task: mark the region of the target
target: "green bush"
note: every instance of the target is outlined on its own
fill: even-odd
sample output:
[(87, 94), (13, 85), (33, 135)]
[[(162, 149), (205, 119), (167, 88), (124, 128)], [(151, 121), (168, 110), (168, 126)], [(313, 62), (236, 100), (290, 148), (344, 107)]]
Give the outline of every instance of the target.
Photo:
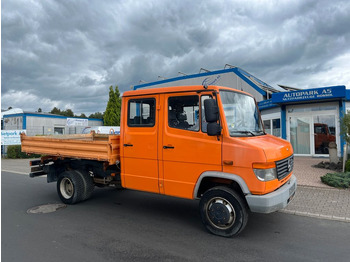
[(346, 172), (350, 172), (350, 159), (348, 159), (345, 164), (345, 170)]
[(40, 157), (40, 155), (33, 155), (35, 154), (28, 155), (24, 152), (21, 151), (21, 146), (19, 145), (11, 145), (7, 147), (7, 158), (15, 159), (22, 158), (27, 158)]
[(349, 188), (350, 186), (350, 172), (347, 172), (343, 173), (329, 173), (321, 177), (321, 181), (326, 184), (333, 187), (340, 188)]
[(19, 158), (19, 155), (21, 151), (21, 146), (15, 145), (11, 145), (7, 147), (7, 157), (12, 159)]

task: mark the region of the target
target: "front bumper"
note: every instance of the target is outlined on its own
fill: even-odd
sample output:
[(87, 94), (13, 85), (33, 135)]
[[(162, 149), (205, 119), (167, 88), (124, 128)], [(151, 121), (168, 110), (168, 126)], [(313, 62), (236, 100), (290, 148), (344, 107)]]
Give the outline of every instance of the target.
[(270, 213), (285, 208), (294, 196), (297, 186), (297, 180), (295, 176), (296, 175), (292, 175), (288, 182), (287, 182), (281, 187), (275, 191), (265, 195), (246, 195), (246, 199), (250, 209), (252, 212), (263, 213)]

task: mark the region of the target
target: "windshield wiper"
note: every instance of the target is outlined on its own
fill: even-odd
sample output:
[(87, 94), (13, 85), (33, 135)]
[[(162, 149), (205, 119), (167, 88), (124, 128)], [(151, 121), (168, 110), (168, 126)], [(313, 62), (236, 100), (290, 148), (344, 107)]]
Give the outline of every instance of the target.
[(260, 133), (258, 134), (263, 133), (265, 136), (266, 134), (267, 133), (262, 130), (259, 130), (257, 131), (253, 131), (256, 133)]
[(242, 131), (236, 130), (231, 132), (236, 133), (247, 134), (251, 134), (253, 136), (257, 136), (251, 131)]

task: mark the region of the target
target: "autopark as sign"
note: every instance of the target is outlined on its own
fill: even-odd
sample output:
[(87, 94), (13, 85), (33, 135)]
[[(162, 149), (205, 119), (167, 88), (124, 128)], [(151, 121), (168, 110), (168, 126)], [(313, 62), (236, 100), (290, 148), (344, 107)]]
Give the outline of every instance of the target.
[(332, 87), (318, 88), (303, 90), (288, 92), (283, 92), (272, 94), (272, 103), (294, 102), (296, 101), (317, 100), (337, 98), (341, 98), (345, 97), (346, 92), (345, 90), (345, 86), (334, 86)]
[(19, 145), (21, 144), (20, 135), (22, 133), (26, 133), (26, 130), (1, 130), (1, 145)]

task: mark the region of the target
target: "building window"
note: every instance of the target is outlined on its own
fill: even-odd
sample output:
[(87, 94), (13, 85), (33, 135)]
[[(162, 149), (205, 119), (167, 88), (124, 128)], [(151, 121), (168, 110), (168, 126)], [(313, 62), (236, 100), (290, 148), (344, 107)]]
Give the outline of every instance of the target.
[(271, 120), (264, 120), (263, 122), (265, 130), (266, 133), (271, 134)]
[(130, 100), (128, 106), (128, 118), (127, 122), (129, 127), (153, 127), (155, 124), (155, 108), (156, 100), (153, 98), (146, 98), (142, 99)]
[(65, 132), (64, 133), (65, 129), (64, 127), (54, 127), (54, 134), (57, 135), (63, 135)]
[(277, 137), (281, 137), (281, 129), (280, 120), (279, 118), (277, 119), (272, 119), (264, 120), (263, 122), (265, 130), (266, 133), (271, 134)]
[(272, 135), (279, 137), (281, 137), (281, 130), (280, 123), (280, 119), (273, 119), (272, 122), (272, 127), (273, 127), (272, 131)]
[(169, 127), (174, 128), (193, 131), (199, 131), (199, 96), (179, 96), (177, 97), (170, 97), (168, 100), (168, 123)]

